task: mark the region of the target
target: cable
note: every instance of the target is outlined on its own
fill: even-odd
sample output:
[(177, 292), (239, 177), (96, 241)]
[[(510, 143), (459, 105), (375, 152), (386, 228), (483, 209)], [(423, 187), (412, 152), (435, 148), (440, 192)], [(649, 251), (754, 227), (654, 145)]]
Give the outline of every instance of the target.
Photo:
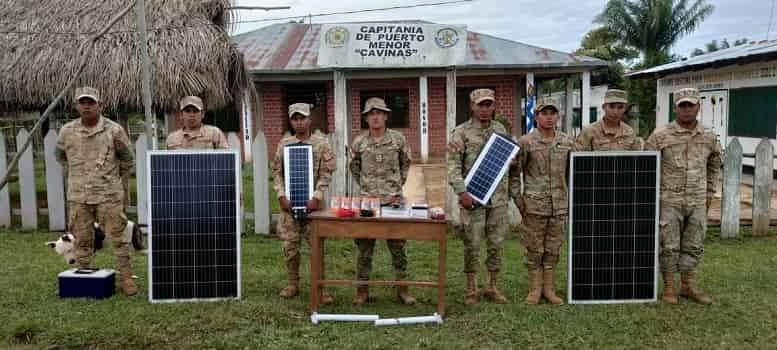
[[(227, 22), (230, 25), (245, 23), (250, 23), (267, 22), (289, 20), (296, 20), (300, 18), (309, 18), (312, 23), (312, 17), (320, 17), (349, 14), (384, 11), (402, 9), (446, 5), (473, 1), (475, 0), (455, 0), (440, 2), (398, 6), (371, 9), (325, 13), (279, 17), (263, 19)], [(39, 34), (56, 35), (88, 35), (96, 33), (96, 31), (86, 32), (51, 32), (29, 31), (0, 31), (0, 34), (6, 34), (35, 35)], [(214, 26), (218, 28), (224, 28), (214, 23), (204, 23), (202, 24), (171, 26), (166, 26), (154, 28), (148, 28), (147, 32), (154, 32), (172, 29), (179, 29), (192, 28), (206, 26)], [(110, 31), (104, 34), (136, 33), (135, 29), (129, 30)]]

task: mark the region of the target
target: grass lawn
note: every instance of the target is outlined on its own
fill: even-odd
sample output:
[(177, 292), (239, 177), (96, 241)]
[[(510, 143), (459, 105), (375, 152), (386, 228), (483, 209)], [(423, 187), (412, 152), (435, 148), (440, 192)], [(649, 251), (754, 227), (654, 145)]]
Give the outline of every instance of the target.
[[(700, 285), (717, 299), (715, 305), (706, 307), (683, 301), (677, 306), (658, 304), (620, 305), (529, 306), (521, 302), (527, 291), (521, 253), (516, 238), (506, 241), (505, 260), (506, 267), (501, 284), (511, 303), (501, 306), (485, 302), (471, 308), (463, 306), (462, 242), (451, 238), (448, 263), (447, 316), (444, 325), (418, 325), (377, 328), (370, 324), (329, 323), (314, 325), (309, 322), (307, 285), (298, 299), (282, 300), (276, 294), (286, 283), (279, 240), (247, 234), (242, 240), (243, 296), (241, 301), (150, 305), (147, 299), (146, 260), (145, 255), (135, 254), (134, 259), (142, 293), (130, 298), (118, 295), (104, 301), (59, 299), (56, 294), (57, 285), (56, 274), (65, 268), (62, 260), (42, 244), (57, 237), (54, 233), (0, 233), (0, 257), (5, 264), (0, 279), (0, 348), (40, 349), (45, 348), (131, 349), (198, 348), (222, 349), (295, 348), (364, 349), (425, 348), (443, 349), (518, 348), (775, 348), (777, 341), (777, 230), (767, 237), (723, 241), (711, 230), (700, 276)], [(389, 288), (374, 287), (371, 294), (374, 300), (364, 307), (353, 307), (350, 302), (355, 290), (351, 288), (333, 288), (337, 304), (322, 308), (322, 312), (349, 313), (375, 313), (384, 317), (431, 314), (435, 309), (432, 290), (412, 290), (420, 299), (420, 305), (408, 307), (398, 305)], [(327, 245), (328, 277), (354, 275), (355, 247), (351, 241), (332, 241)], [(413, 278), (428, 278), (434, 275), (436, 251), (430, 243), (411, 242), (408, 247)], [(389, 256), (384, 243), (378, 245), (374, 278), (390, 278)], [(108, 251), (100, 251), (96, 264), (110, 267), (114, 260)], [(561, 268), (557, 275), (560, 279), (566, 276), (566, 268)], [(302, 278), (309, 277), (306, 267)]]

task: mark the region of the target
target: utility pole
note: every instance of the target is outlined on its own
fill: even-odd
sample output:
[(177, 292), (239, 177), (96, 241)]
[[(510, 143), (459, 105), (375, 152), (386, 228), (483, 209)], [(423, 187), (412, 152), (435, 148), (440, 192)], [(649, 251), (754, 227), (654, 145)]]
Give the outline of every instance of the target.
[(147, 146), (152, 150), (157, 149), (157, 132), (156, 117), (153, 115), (151, 107), (152, 102), (151, 97), (151, 65), (148, 50), (148, 38), (146, 28), (144, 0), (137, 0), (136, 3), (136, 29), (139, 35), (139, 43), (142, 65), (142, 95), (144, 107), (145, 121), (145, 132), (147, 139)]

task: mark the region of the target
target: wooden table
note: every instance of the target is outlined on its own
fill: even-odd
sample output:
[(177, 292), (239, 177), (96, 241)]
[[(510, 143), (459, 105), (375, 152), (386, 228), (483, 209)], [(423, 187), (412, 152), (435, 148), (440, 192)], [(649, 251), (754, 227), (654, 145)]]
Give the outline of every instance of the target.
[[(389, 285), (437, 288), (437, 313), (442, 316), (445, 309), (446, 252), (447, 248), (447, 224), (446, 220), (385, 218), (364, 218), (360, 217), (344, 218), (337, 217), (330, 212), (317, 212), (310, 215), (311, 235), (311, 293), (310, 308), (311, 312), (317, 312), (320, 301), (320, 292), (322, 287), (328, 285)], [(355, 239), (360, 238), (385, 240), (394, 239), (430, 241), (437, 241), (439, 246), (438, 263), (438, 275), (436, 281), (387, 281), (371, 280), (367, 281), (351, 280), (325, 280), (324, 243), (325, 238), (342, 239)]]

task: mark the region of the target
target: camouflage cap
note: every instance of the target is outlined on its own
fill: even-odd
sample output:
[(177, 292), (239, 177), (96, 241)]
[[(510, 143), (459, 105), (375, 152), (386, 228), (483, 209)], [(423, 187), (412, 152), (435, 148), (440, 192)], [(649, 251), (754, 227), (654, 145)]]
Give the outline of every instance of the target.
[(675, 106), (679, 106), (680, 103), (685, 102), (689, 102), (693, 104), (699, 104), (699, 93), (698, 89), (692, 88), (681, 88), (683, 89), (676, 90), (673, 95)]
[(311, 105), (306, 103), (295, 103), (291, 105), (290, 104), (288, 111), (289, 118), (291, 118), (294, 114), (298, 113), (304, 115), (302, 116), (309, 117), (310, 113)]
[(494, 90), (484, 88), (480, 89), (473, 90), (470, 94), (470, 101), (478, 104), (486, 100), (495, 101), (495, 94)]
[(203, 102), (199, 97), (195, 96), (186, 96), (181, 99), (179, 105), (179, 109), (182, 110), (189, 106), (193, 106), (199, 110), (200, 111), (204, 110), (203, 106)]
[(376, 97), (372, 97), (367, 99), (365, 103), (364, 109), (362, 112), (363, 115), (369, 113), (371, 110), (376, 109), (381, 110), (387, 112), (391, 112), (391, 109), (388, 108), (385, 102), (382, 98)]
[(550, 107), (554, 108), (557, 112), (561, 110), (560, 109), (557, 103), (554, 98), (548, 97), (544, 97), (539, 99), (535, 108), (535, 113), (537, 113), (546, 108)]
[(604, 99), (604, 104), (613, 103), (622, 103), (627, 104), (628, 102), (627, 94), (625, 91), (617, 89), (608, 89), (605, 94)]
[(75, 90), (75, 101), (79, 101), (82, 98), (89, 98), (97, 102), (100, 102), (100, 95), (99, 91), (95, 88), (84, 86), (85, 87), (80, 87)]

